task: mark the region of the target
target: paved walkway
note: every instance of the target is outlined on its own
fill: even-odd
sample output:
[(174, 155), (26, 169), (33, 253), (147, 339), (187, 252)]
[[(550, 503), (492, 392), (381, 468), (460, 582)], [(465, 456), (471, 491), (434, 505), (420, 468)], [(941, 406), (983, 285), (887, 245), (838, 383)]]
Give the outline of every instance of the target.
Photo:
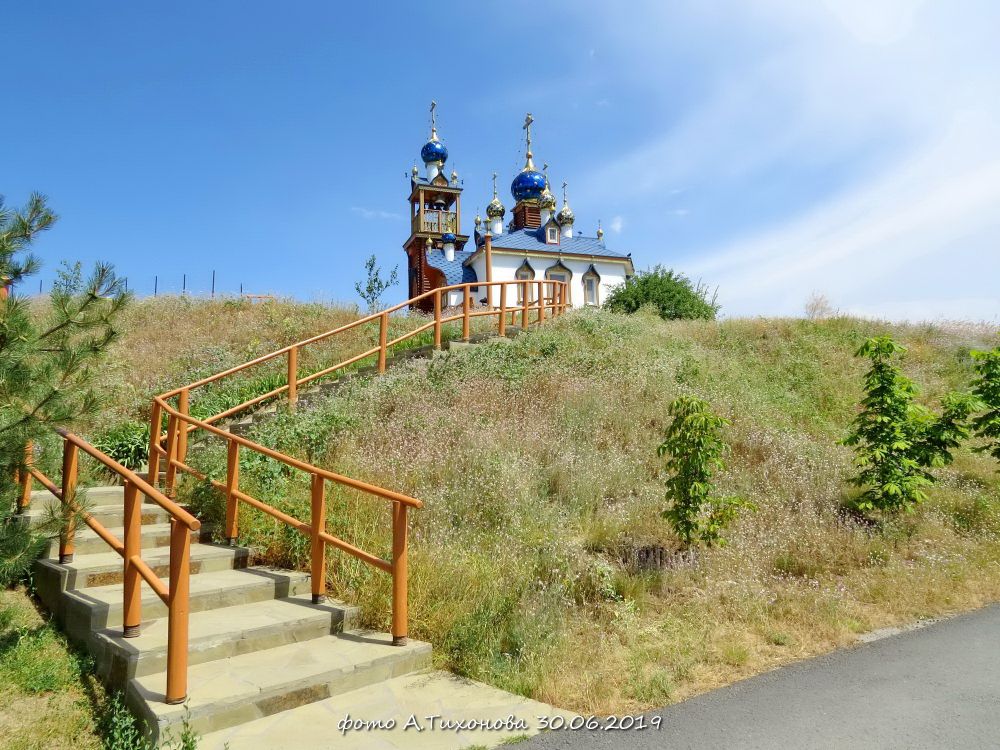
[(660, 731), (600, 732), (572, 731), (548, 732), (520, 746), (528, 750), (564, 748), (697, 749), (852, 748), (1000, 748), (1000, 604), (976, 612), (798, 663), (645, 715), (663, 717)]

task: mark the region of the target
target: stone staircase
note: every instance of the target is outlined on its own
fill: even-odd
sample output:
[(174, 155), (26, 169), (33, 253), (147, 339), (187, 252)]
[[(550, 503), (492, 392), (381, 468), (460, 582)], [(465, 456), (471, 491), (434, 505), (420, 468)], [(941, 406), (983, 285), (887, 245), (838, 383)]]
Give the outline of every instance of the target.
[[(221, 731), (281, 712), (423, 670), (431, 665), (431, 645), (411, 640), (406, 646), (393, 646), (391, 635), (357, 629), (358, 609), (335, 601), (311, 603), (309, 574), (252, 565), (250, 550), (211, 543), (204, 529), (196, 533), (191, 548), (188, 694), (186, 706), (165, 704), (167, 627), (165, 604), (143, 584), (141, 635), (127, 639), (122, 636), (122, 560), (93, 532), (85, 526), (76, 532), (76, 553), (72, 563), (58, 564), (57, 548), (36, 563), (34, 574), (37, 593), (72, 641), (93, 655), (99, 676), (114, 687), (125, 689), (127, 703), (147, 722), (155, 738), (161, 742), (168, 730), (177, 735), (185, 715), (198, 734)], [(142, 512), (143, 559), (161, 576), (168, 575), (168, 513), (147, 501)], [(123, 533), (123, 488), (101, 487), (87, 490), (85, 503), (93, 516), (121, 539)], [(52, 512), (45, 507), (58, 502), (45, 491), (36, 491), (26, 515), (28, 523), (40, 523)]]

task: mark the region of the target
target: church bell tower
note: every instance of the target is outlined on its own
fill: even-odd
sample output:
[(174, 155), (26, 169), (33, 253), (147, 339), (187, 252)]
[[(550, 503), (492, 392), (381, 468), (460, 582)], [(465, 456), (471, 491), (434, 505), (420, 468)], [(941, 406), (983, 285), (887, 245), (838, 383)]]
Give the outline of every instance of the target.
[[(436, 125), (436, 102), (432, 101), (430, 108), (430, 139), (422, 146), (420, 154), (425, 170), (422, 175), (414, 164), (410, 177), (411, 191), (409, 196), (411, 232), (403, 246), (408, 258), (408, 291), (411, 298), (442, 285), (439, 271), (428, 263), (427, 252), (433, 249), (456, 248), (460, 251), (468, 239), (467, 235), (460, 234), (461, 218), (461, 188), (456, 171), (452, 171), (450, 177), (444, 172), (449, 152), (438, 136)], [(415, 306), (425, 310), (432, 308), (433, 302), (429, 299)]]

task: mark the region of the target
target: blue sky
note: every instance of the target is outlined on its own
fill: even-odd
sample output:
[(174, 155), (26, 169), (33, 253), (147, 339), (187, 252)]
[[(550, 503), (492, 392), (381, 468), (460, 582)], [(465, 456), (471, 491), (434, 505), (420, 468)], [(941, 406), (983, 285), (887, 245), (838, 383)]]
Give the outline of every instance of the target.
[(586, 2), (283, 4), (231, 0), (208, 3), (19, 3), (5, 9), (5, 42), (0, 53), (6, 80), (1, 192), (16, 205), (32, 190), (47, 192), (62, 221), (40, 244), (47, 286), (60, 259), (112, 260), (139, 293), (149, 293), (158, 274), (162, 291), (179, 290), (184, 272), (193, 291), (207, 291), (214, 268), (219, 290), (286, 294), (305, 299), (351, 300), (366, 257), (374, 252), (385, 267), (405, 260), (407, 173), (426, 137), (428, 100), (438, 100), (439, 130), (464, 185), (465, 230), (490, 197), (490, 174), (496, 169), (509, 209), (509, 182), (523, 162), (522, 120), (533, 112), (535, 161), (548, 163), (553, 184), (568, 180), (578, 228), (591, 235), (602, 219), (610, 246), (632, 252), (639, 268), (662, 262), (716, 287), (725, 314), (800, 314), (811, 293), (822, 293), (840, 310), (896, 318), (998, 319), (1000, 315), (1000, 54), (996, 42), (1000, 5), (989, 1), (918, 2), (911, 0), (633, 2), (629, 4)]

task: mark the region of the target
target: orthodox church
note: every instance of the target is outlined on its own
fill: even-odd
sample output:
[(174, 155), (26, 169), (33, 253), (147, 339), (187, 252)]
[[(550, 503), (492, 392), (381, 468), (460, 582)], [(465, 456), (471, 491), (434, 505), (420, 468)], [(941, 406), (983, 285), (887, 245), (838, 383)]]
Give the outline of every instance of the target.
[[(514, 176), (510, 190), (514, 202), (511, 220), (505, 225), (506, 208), (497, 193), (497, 174), (493, 174), (493, 196), (486, 209), (486, 222), (476, 215), (473, 237), (461, 233), (461, 186), (454, 170), (448, 178), (444, 171), (448, 153), (436, 130), (435, 103), (431, 104), (431, 136), (419, 152), (426, 171), (422, 176), (415, 164), (412, 168), (410, 197), (411, 233), (404, 246), (408, 259), (409, 297), (413, 297), (439, 287), (466, 283), (548, 279), (569, 282), (570, 306), (602, 305), (609, 290), (634, 273), (631, 256), (608, 248), (600, 224), (593, 238), (575, 230), (576, 219), (567, 199), (567, 183), (562, 183), (562, 205), (558, 212), (545, 167), (540, 173), (534, 165), (531, 144), (532, 115), (528, 114), (525, 121), (526, 157), (524, 168)], [(521, 288), (508, 287), (508, 307), (521, 304)], [(449, 292), (447, 305), (461, 304), (462, 292)], [(472, 290), (475, 301), (486, 303), (485, 288)], [(423, 308), (433, 307), (429, 298)], [(494, 292), (493, 305), (500, 304)]]

